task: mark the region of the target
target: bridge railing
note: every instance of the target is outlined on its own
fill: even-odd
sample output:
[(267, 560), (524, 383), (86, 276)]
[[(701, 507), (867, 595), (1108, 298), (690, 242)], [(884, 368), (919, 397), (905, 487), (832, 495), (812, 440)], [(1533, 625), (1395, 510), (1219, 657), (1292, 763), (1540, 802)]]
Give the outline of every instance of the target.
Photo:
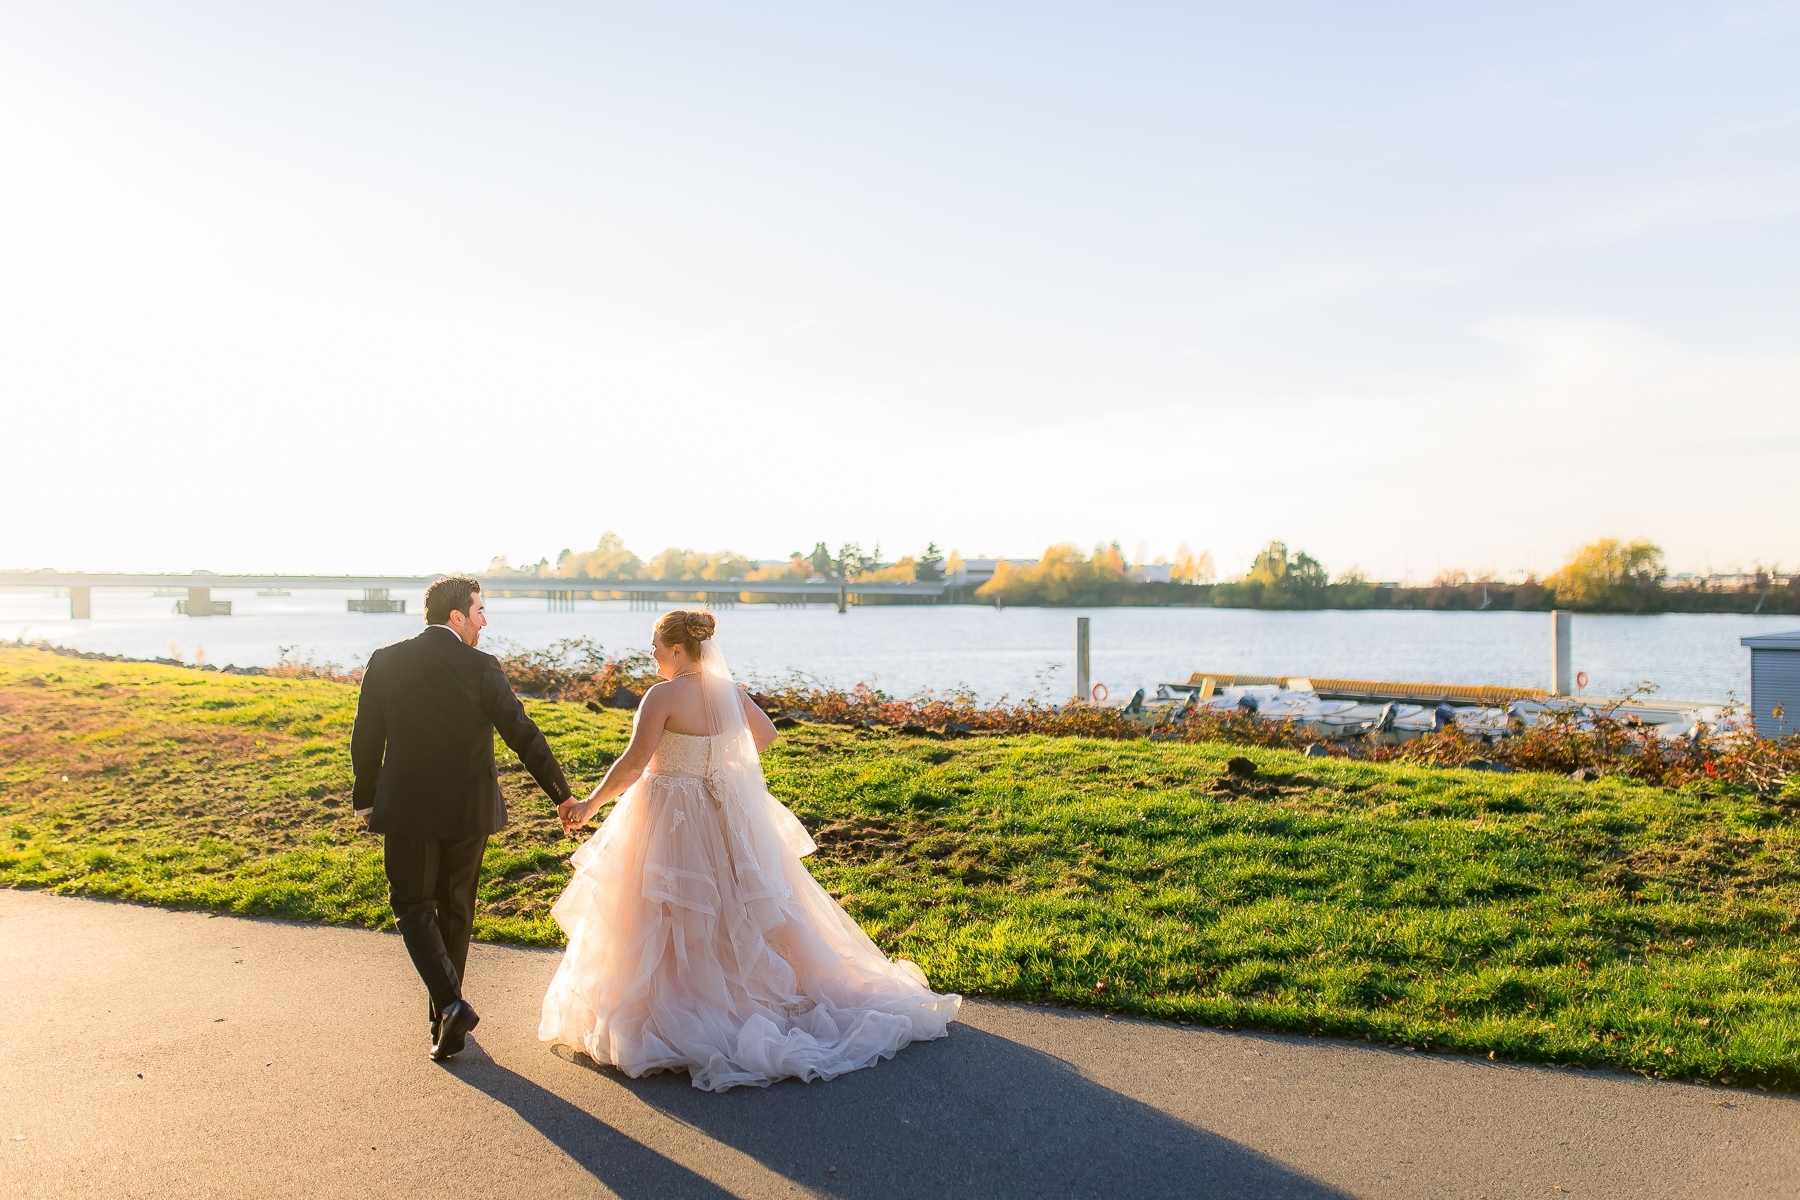
[[(214, 589), (363, 590), (363, 599), (347, 602), (351, 612), (404, 612), (406, 602), (389, 598), (392, 590), (423, 589), (441, 576), (226, 575), (203, 572), (180, 574), (43, 571), (0, 571), (0, 587), (60, 588), (69, 592), (72, 619), (89, 618), (93, 588), (184, 588), (189, 596), (180, 609), (190, 615), (229, 615), (231, 603), (211, 599)], [(796, 580), (606, 580), (515, 575), (479, 577), (486, 591), (546, 598), (553, 610), (571, 610), (576, 597), (597, 592), (626, 595), (650, 607), (660, 600), (697, 596), (702, 604), (733, 605), (744, 595), (791, 597), (802, 603), (814, 596), (835, 601), (839, 612), (845, 611), (854, 597), (906, 597), (941, 602), (948, 589), (943, 582)]]

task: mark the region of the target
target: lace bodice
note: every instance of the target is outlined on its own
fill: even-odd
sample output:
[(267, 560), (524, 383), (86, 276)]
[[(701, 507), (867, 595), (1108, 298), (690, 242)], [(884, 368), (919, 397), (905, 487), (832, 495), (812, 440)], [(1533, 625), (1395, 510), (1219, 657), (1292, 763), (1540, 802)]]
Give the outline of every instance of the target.
[(686, 735), (665, 729), (658, 743), (648, 769), (650, 773), (667, 776), (703, 777), (707, 774), (713, 738), (706, 735)]

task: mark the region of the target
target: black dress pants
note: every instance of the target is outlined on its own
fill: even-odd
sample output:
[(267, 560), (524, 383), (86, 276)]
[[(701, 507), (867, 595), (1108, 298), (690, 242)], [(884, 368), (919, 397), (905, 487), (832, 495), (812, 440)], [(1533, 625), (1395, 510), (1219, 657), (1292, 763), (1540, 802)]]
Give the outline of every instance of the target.
[(451, 839), (391, 834), (384, 835), (384, 859), (392, 909), (408, 952), (430, 995), (430, 1018), (435, 1031), (439, 1013), (461, 997), (461, 986), (471, 936), (477, 889), (487, 836)]

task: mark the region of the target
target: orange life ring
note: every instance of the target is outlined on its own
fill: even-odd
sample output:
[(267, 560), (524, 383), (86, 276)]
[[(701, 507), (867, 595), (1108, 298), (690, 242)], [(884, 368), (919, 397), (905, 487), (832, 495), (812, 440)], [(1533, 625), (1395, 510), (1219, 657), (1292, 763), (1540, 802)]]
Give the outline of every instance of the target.
[(1095, 683), (1091, 690), (1091, 697), (1095, 703), (1103, 702), (1109, 697), (1109, 691), (1104, 683)]

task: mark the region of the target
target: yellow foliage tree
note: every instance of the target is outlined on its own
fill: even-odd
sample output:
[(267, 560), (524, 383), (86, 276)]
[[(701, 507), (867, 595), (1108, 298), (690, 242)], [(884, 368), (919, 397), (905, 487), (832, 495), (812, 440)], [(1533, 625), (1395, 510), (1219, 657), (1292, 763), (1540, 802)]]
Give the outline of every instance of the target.
[(976, 596), (984, 599), (1016, 604), (1032, 603), (1037, 597), (1039, 567), (1015, 567), (1002, 558), (997, 560), (995, 574), (975, 591)]
[(1171, 573), (1174, 581), (1191, 584), (1210, 584), (1216, 580), (1216, 569), (1213, 557), (1208, 551), (1202, 551), (1197, 557), (1187, 544), (1183, 543), (1178, 549)]
[(858, 581), (871, 582), (915, 582), (917, 578), (917, 562), (913, 556), (905, 556), (892, 565), (863, 572), (858, 577)]
[(804, 582), (814, 575), (814, 566), (808, 557), (795, 553), (787, 564), (756, 568), (748, 573), (745, 578), (754, 581), (783, 581)]
[(1545, 580), (1545, 585), (1554, 590), (1559, 602), (1581, 607), (1601, 607), (1624, 603), (1633, 591), (1655, 589), (1666, 576), (1663, 550), (1644, 538), (1623, 544), (1618, 539), (1602, 538), (1579, 549), (1564, 566)]
[(1036, 567), (1015, 567), (1002, 559), (997, 564), (995, 576), (977, 590), (976, 596), (1012, 604), (1071, 604), (1097, 601), (1104, 585), (1121, 582), (1128, 576), (1122, 554), (1117, 544), (1097, 546), (1092, 556), (1085, 556), (1072, 544), (1060, 544), (1049, 547)]
[(621, 538), (614, 532), (608, 531), (602, 535), (594, 551), (569, 554), (559, 560), (556, 574), (560, 577), (616, 580), (637, 578), (643, 564), (641, 559), (626, 548)]

